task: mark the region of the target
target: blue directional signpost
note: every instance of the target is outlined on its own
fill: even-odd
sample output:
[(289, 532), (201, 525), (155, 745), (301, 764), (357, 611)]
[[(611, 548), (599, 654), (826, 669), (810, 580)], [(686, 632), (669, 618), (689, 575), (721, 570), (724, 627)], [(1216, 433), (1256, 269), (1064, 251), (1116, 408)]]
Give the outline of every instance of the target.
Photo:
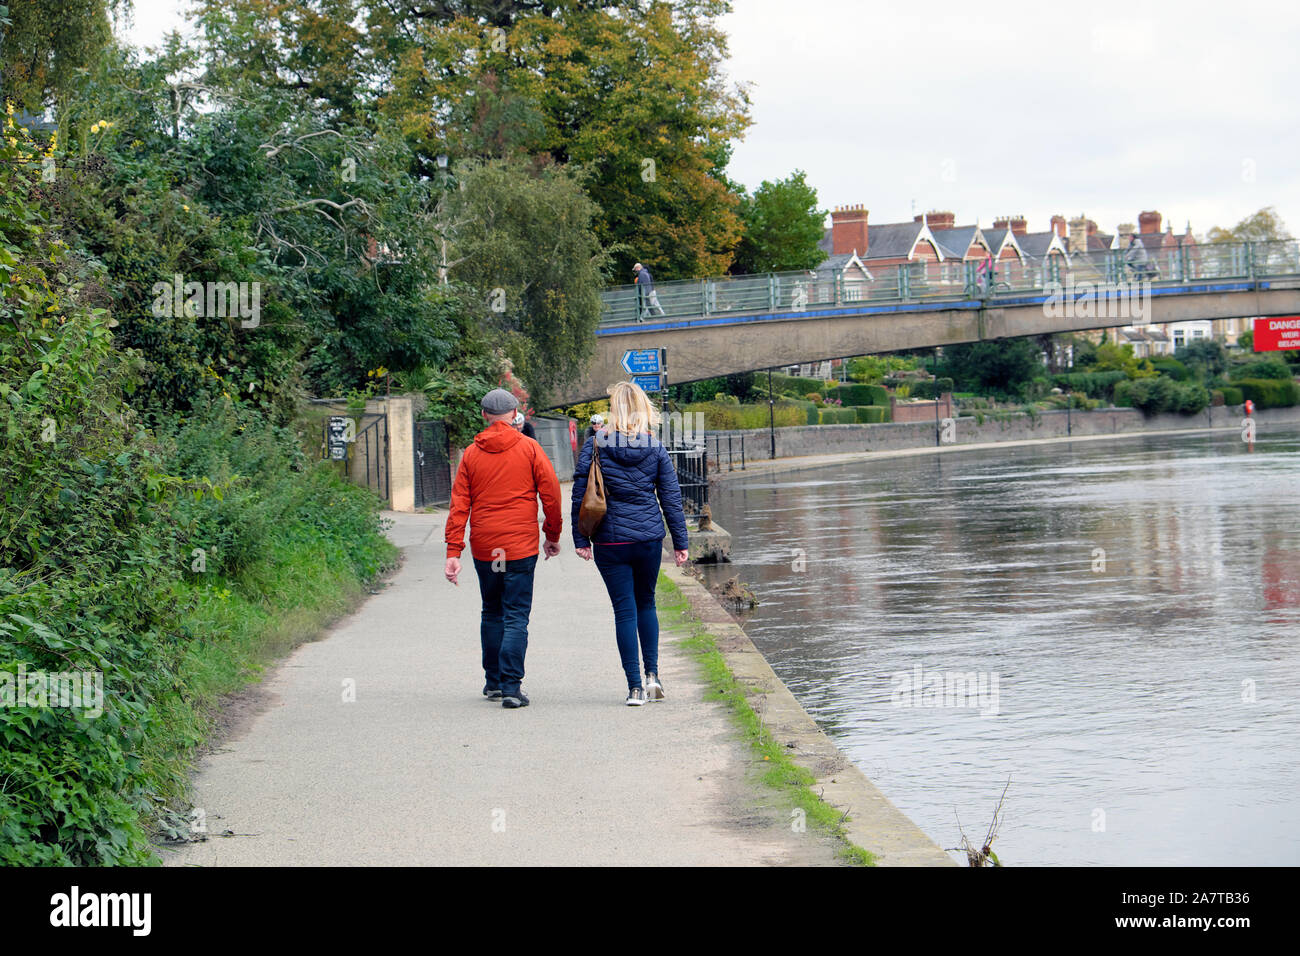
[(666, 370), (666, 349), (646, 348), (625, 351), (621, 364), (630, 377), (631, 381), (647, 392), (662, 392), (665, 386), (664, 377)]

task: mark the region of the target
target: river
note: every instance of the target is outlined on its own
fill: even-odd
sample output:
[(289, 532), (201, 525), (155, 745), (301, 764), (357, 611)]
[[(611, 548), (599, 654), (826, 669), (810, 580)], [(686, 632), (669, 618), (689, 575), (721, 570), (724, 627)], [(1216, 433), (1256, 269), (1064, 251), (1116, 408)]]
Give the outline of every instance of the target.
[(743, 617), (747, 632), (806, 709), (885, 794), (945, 849), (958, 846), (960, 825), (973, 842), (982, 839), (1005, 786), (1001, 825), (993, 846), (1004, 865), (1296, 865), (1300, 851), (1300, 428), (1271, 425), (1248, 447), (1237, 433), (1161, 435), (876, 460), (727, 481), (710, 492), (714, 517), (733, 534), (733, 563), (708, 570), (711, 584), (737, 573), (762, 602)]

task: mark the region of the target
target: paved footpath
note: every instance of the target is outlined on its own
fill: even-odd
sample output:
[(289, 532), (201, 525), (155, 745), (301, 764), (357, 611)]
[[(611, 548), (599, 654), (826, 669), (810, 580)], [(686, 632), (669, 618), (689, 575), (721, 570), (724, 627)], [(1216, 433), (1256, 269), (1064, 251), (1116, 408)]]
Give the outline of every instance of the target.
[(566, 526), (561, 556), (538, 564), (524, 687), (533, 705), (512, 712), (482, 699), (476, 578), (471, 564), (454, 588), (442, 577), (444, 514), (395, 514), (390, 536), (404, 550), (404, 564), (383, 590), (316, 641), (299, 647), (248, 694), (253, 713), (201, 761), (193, 795), (210, 839), (162, 853), (167, 865), (474, 865), (643, 864), (818, 865), (835, 863), (833, 841), (813, 831), (793, 833), (788, 808), (752, 780), (752, 757), (719, 703), (705, 701), (695, 666), (666, 631), (661, 640), (661, 673), (669, 699), (637, 708), (623, 705), (626, 689), (615, 646), (611, 608), (595, 566), (574, 555)]

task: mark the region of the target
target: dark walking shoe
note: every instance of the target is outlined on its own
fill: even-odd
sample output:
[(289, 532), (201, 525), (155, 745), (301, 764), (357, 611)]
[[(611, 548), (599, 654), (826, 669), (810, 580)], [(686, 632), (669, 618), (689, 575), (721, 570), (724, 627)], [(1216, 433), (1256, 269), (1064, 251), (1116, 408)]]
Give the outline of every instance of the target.
[(507, 694), (502, 693), (502, 708), (515, 709), (525, 707), (529, 705), (529, 698), (520, 690)]
[(500, 700), (502, 697), (502, 690), (498, 687), (493, 687), (486, 684), (482, 691), (482, 695), (489, 701)]
[(646, 676), (645, 693), (647, 700), (652, 702), (657, 701), (662, 701), (665, 697), (663, 686), (655, 672), (648, 672)]
[(646, 702), (646, 698), (645, 693), (642, 687), (629, 688), (626, 704), (629, 706), (643, 706)]

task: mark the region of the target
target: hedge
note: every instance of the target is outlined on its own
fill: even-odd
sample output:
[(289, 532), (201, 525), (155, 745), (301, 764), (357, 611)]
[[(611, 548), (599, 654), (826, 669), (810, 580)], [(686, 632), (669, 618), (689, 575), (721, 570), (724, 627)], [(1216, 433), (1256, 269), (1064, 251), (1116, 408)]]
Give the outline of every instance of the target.
[(841, 385), (828, 391), (828, 397), (839, 398), (844, 406), (867, 406), (871, 405), (888, 406), (889, 402), (889, 393), (884, 387), (877, 385), (854, 384), (852, 385)]
[[(773, 391), (780, 394), (801, 397), (810, 392), (821, 392), (825, 385), (824, 381), (819, 379), (803, 378), (773, 373), (772, 378)], [(764, 381), (759, 385), (766, 385)]]
[(889, 414), (890, 410), (887, 406), (875, 405), (867, 406), (854, 406), (857, 422), (874, 424), (889, 421)]
[[(710, 431), (767, 428), (769, 424), (769, 411), (767, 403), (757, 404), (737, 404), (713, 402), (703, 402), (686, 405), (684, 411), (688, 413), (699, 411), (705, 415), (705, 428)], [(812, 403), (780, 399), (773, 406), (771, 420), (778, 427), (810, 424), (808, 408), (818, 411)]]
[(953, 392), (953, 379), (946, 377), (941, 377), (933, 380), (917, 382), (911, 386), (910, 397), (915, 398), (932, 400), (940, 397), (945, 393)]
[(1054, 386), (1074, 392), (1083, 391), (1088, 397), (1109, 399), (1117, 383), (1128, 380), (1127, 374), (1120, 370), (1086, 373), (1065, 373), (1053, 375), (1051, 379)]
[(1220, 390), (1223, 397), (1224, 404), (1231, 406), (1241, 405), (1245, 401), (1241, 388), (1230, 386), (1223, 386)]
[(1190, 372), (1182, 362), (1172, 357), (1157, 357), (1150, 360), (1153, 367), (1161, 373), (1179, 382), (1186, 381), (1190, 376)]
[(1230, 379), (1236, 382), (1242, 380), (1277, 380), (1290, 381), (1292, 377), (1291, 369), (1285, 362), (1278, 359), (1270, 358), (1251, 361), (1235, 367), (1230, 370)]
[(1163, 412), (1177, 412), (1189, 415), (1202, 410), (1210, 403), (1210, 394), (1206, 388), (1196, 383), (1178, 383), (1166, 375), (1121, 382), (1114, 387), (1114, 400), (1116, 405), (1135, 407), (1147, 415)]
[(829, 407), (820, 409), (819, 424), (853, 424), (857, 422), (857, 414), (854, 407)]
[(1286, 407), (1300, 404), (1300, 388), (1294, 381), (1275, 379), (1244, 379), (1234, 382), (1235, 387), (1239, 389), (1244, 399), (1250, 399), (1257, 408)]

